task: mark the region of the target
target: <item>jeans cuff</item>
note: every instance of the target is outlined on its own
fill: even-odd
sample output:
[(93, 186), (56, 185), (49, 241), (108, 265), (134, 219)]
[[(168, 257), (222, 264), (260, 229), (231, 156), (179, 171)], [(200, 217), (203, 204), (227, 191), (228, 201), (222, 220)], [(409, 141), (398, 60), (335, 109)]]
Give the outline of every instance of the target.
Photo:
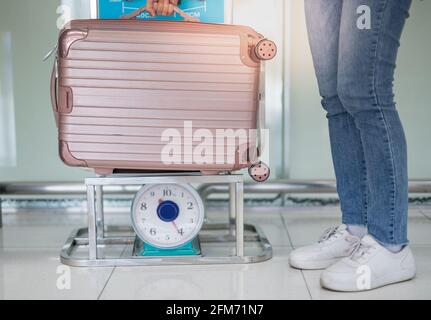
[(343, 214), (342, 223), (346, 225), (349, 225), (362, 226), (366, 227), (367, 225), (363, 219), (358, 219), (357, 215), (347, 215)]

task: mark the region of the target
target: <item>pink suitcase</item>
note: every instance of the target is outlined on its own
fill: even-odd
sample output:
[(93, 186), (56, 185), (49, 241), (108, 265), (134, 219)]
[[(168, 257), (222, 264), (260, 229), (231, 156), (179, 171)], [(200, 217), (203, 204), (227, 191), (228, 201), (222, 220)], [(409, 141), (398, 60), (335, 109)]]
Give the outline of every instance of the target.
[[(190, 153), (198, 152), (195, 148), (202, 143), (187, 136), (202, 128), (216, 137), (217, 130), (228, 129), (249, 131), (256, 128), (259, 103), (259, 86), (261, 61), (272, 59), (276, 54), (276, 45), (248, 27), (190, 22), (119, 20), (77, 20), (69, 23), (60, 33), (57, 57), (52, 79), (52, 102), (59, 132), (59, 154), (66, 165), (93, 168), (99, 174), (108, 174), (118, 171), (199, 171), (205, 174), (235, 171), (258, 163), (256, 140), (252, 138), (247, 141), (247, 156), (238, 153), (245, 148), (229, 147), (229, 143), (217, 151), (235, 152), (235, 161), (196, 162)], [(162, 141), (162, 135), (173, 129), (182, 134), (181, 147), (185, 161), (172, 163), (166, 162), (166, 141)], [(266, 180), (270, 170), (258, 165), (253, 168), (256, 180)], [(193, 126), (189, 132), (185, 130), (185, 123)]]

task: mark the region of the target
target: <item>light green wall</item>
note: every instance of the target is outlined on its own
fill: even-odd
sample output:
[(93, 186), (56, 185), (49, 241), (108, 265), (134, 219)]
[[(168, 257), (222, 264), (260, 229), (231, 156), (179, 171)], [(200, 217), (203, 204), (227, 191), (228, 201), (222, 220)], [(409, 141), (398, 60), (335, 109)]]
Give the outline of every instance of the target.
[[(303, 9), (303, 0), (290, 1), (292, 5), (291, 20), (291, 56), (290, 60), (291, 76), (290, 108), (291, 112), (289, 171), (292, 178), (304, 179), (323, 178), (334, 178), (329, 147), (327, 124), (324, 111), (321, 107), (308, 44)], [(420, 1), (414, 0), (411, 12), (402, 40), (395, 83), (396, 98), (400, 115), (404, 124), (409, 146), (409, 170), (411, 178), (431, 178), (431, 124), (431, 65), (430, 61), (431, 49), (430, 33), (431, 29), (431, 1)]]
[[(16, 0), (0, 2), (0, 31), (12, 32), (14, 87), (17, 139), (17, 166), (13, 168), (0, 168), (0, 181), (31, 181), (80, 180), (90, 174), (82, 169), (67, 168), (59, 159), (57, 153), (57, 133), (51, 109), (49, 97), (49, 78), (53, 61), (41, 62), (44, 56), (55, 44), (58, 32), (56, 26), (58, 0)], [(290, 87), (289, 98), (290, 122), (289, 135), (290, 146), (288, 163), (290, 176), (294, 178), (329, 178), (333, 177), (325, 115), (321, 108), (306, 35), (303, 8), (303, 0), (290, 1), (292, 12), (288, 22), (291, 26), (289, 62), (290, 68)], [(431, 94), (430, 85), (431, 65), (428, 58), (431, 54), (431, 43), (428, 39), (431, 28), (431, 1), (414, 1), (411, 17), (408, 22), (402, 43), (397, 73), (396, 90), (400, 113), (404, 122), (409, 143), (410, 171), (412, 178), (431, 178), (431, 152), (429, 146), (431, 139), (431, 129), (429, 123), (431, 116)], [(278, 150), (279, 139), (275, 144)], [(282, 149), (277, 153), (282, 156)]]
[(14, 79), (14, 87), (17, 147), (17, 166), (13, 168), (0, 168), (0, 181), (65, 180), (78, 180), (88, 174), (81, 170), (67, 167), (59, 160), (57, 150), (57, 133), (51, 108), (49, 93), (49, 80), (53, 61), (42, 62), (45, 55), (56, 43), (58, 32), (56, 25), (57, 15), (56, 11), (59, 1), (55, 0), (36, 1), (32, 0), (0, 1), (0, 31), (12, 32), (12, 44)]
[(430, 33), (431, 29), (431, 1), (423, 1), (413, 0), (413, 6), (410, 17), (407, 23), (406, 28), (399, 55), (398, 69), (396, 75), (395, 90), (398, 95), (397, 99), (399, 111), (404, 124), (408, 141), (409, 151), (409, 169), (411, 178), (431, 178), (431, 66), (431, 37)]

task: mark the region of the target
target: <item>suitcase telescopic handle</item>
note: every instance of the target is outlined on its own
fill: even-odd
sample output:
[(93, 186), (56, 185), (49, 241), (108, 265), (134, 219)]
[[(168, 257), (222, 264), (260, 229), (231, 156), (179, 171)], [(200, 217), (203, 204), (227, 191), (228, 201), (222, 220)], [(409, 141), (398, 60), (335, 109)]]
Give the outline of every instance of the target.
[(266, 98), (265, 91), (266, 72), (265, 63), (262, 63), (260, 72), (259, 77), (259, 98), (256, 123), (257, 129), (257, 152), (258, 158), (262, 157), (263, 153), (264, 143), (265, 143), (264, 139), (264, 135), (262, 131), (265, 130), (266, 124)]
[[(181, 16), (185, 21), (192, 22), (197, 22), (201, 21), (199, 19), (188, 14), (179, 8), (178, 6), (172, 5), (173, 7), (174, 12), (175, 12)], [(133, 19), (137, 17), (144, 12), (148, 11), (146, 6), (144, 6), (140, 8), (129, 14), (124, 14), (126, 15), (121, 16), (121, 19), (127, 20), (128, 19)], [(156, 10), (157, 8), (157, 3), (154, 3), (154, 6)]]

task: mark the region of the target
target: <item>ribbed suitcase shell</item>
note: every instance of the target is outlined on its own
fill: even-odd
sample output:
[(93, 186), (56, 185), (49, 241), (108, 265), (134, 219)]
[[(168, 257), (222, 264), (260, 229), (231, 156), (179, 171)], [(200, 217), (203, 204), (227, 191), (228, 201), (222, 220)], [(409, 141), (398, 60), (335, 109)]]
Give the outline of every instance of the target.
[[(256, 129), (256, 117), (259, 99), (259, 79), (261, 63), (255, 54), (254, 47), (264, 38), (249, 27), (180, 22), (101, 20), (77, 20), (71, 22), (60, 34), (58, 52), (58, 85), (55, 111), (57, 117), (59, 133), (60, 156), (67, 165), (89, 167), (102, 174), (112, 173), (115, 169), (163, 171), (200, 171), (208, 173), (237, 170), (248, 166), (248, 163), (200, 164), (191, 163), (169, 164), (161, 162), (161, 153), (166, 142), (161, 142), (161, 133), (168, 128), (176, 128), (183, 133), (184, 121), (192, 121), (194, 131), (203, 128), (208, 129), (215, 134), (216, 129)], [(249, 162), (257, 161), (254, 154)], [(200, 142), (194, 141), (193, 146)]]

